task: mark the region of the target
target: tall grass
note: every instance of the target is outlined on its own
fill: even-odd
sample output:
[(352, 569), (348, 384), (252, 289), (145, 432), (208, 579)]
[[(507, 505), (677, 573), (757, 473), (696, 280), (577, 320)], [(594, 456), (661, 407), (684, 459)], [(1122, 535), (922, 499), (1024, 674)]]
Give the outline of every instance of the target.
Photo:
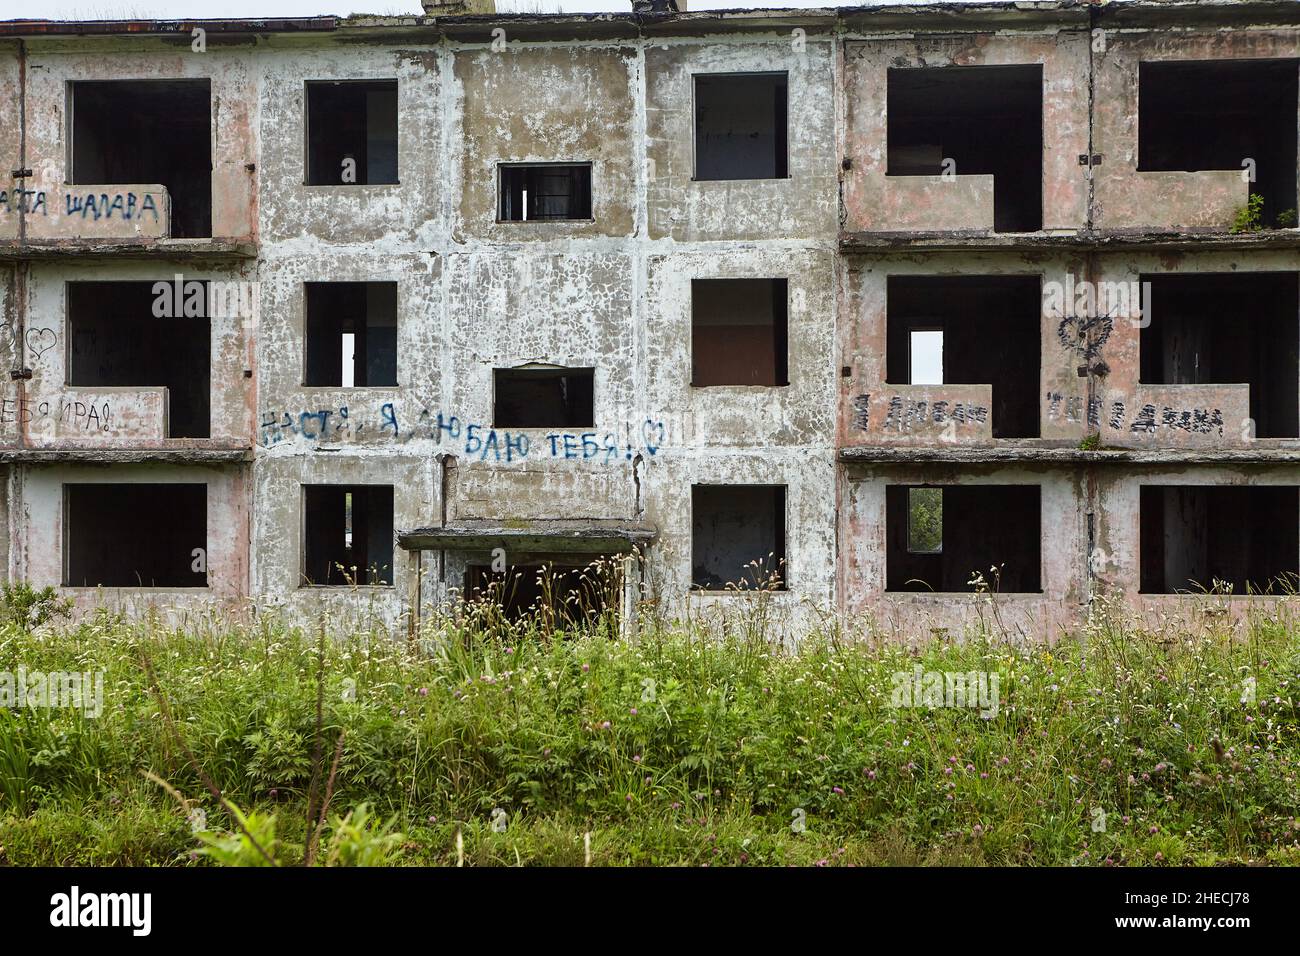
[[(1265, 861), (1299, 863), (1300, 633), (1285, 609), (1260, 612), (1241, 625), (1201, 616), (1151, 629), (1102, 604), (1080, 632), (1049, 646), (1018, 648), (981, 633), (912, 649), (832, 631), (808, 634), (792, 654), (744, 627), (708, 634), (701, 625), (646, 624), (636, 642), (617, 640), (603, 620), (571, 629), (553, 615), (512, 622), (483, 603), (425, 628), (414, 643), (376, 632), (336, 634), (326, 643), (269, 615), (173, 630), (154, 617), (133, 622), (104, 611), (74, 626), (0, 629), (0, 671), (104, 670), (106, 710), (95, 720), (69, 709), (0, 709), (0, 863), (194, 863), (201, 846), (181, 806), (145, 773), (163, 780), (218, 828), (237, 829), (202, 777), (243, 812), (278, 821), (275, 838), (305, 846), (313, 781), (343, 735), (332, 799), (340, 814), (363, 803), (404, 835), (394, 850), (400, 862), (456, 864), (459, 832), (466, 864), (581, 864), (588, 832), (594, 864), (970, 863), (1080, 865)], [(896, 673), (984, 671), (1000, 679), (997, 713), (985, 720), (973, 707), (893, 707)], [(145, 667), (153, 669), (161, 696), (151, 692)]]

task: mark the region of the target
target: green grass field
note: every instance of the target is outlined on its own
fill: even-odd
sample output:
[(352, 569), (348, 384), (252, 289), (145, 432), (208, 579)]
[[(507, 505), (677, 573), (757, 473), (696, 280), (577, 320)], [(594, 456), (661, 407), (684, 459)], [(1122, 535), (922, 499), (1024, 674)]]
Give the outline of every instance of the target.
[[(1300, 863), (1300, 630), (1274, 610), (1229, 633), (1223, 620), (1151, 635), (1106, 611), (1050, 648), (1017, 649), (978, 634), (916, 652), (861, 636), (809, 633), (796, 654), (776, 649), (756, 633), (738, 637), (659, 626), (627, 644), (596, 633), (563, 635), (475, 620), (428, 630), (415, 647), (385, 634), (304, 635), (263, 616), (254, 626), (206, 623), (179, 632), (102, 613), (76, 626), (0, 624), (0, 672), (104, 671), (104, 712), (94, 719), (73, 708), (0, 707), (0, 864), (197, 865), (232, 863), (300, 865), (309, 851), (314, 864), (479, 865), (1096, 865)], [(921, 674), (996, 674), (997, 708), (929, 705), (938, 699), (898, 700), (919, 666)]]

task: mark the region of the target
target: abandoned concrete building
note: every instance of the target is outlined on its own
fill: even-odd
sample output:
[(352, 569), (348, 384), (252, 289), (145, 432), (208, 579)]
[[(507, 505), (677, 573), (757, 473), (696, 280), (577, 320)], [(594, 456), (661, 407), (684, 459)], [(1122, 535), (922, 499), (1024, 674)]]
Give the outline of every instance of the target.
[(694, 12), (671, 0), (638, 0), (625, 12), (585, 15), (494, 14), (489, 0), (424, 1), (426, 16), (271, 20), (0, 23), (0, 358), (0, 514), (6, 579), (59, 587), (81, 607), (275, 606), (304, 620), (361, 609), (400, 629), (505, 573), (623, 555), (622, 612), (740, 615), (758, 599), (783, 629), (865, 617), (898, 637), (970, 626), (996, 590), (1000, 624), (1033, 639), (1076, 625), (1103, 593), (1150, 614), (1204, 606), (1232, 617), (1285, 600), (1300, 570), (1300, 235), (1296, 227), (1300, 4), (1293, 2), (1033, 2)]

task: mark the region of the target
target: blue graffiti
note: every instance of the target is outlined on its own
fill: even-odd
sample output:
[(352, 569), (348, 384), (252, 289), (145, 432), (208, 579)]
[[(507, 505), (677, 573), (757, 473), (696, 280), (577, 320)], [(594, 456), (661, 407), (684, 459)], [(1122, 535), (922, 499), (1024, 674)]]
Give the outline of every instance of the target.
[(17, 209), (26, 214), (37, 214), (48, 215), (48, 208), (46, 204), (46, 195), (44, 191), (17, 189), (11, 191), (0, 189), (0, 208), (7, 212)]
[(83, 196), (70, 193), (65, 195), (65, 212), (69, 217), (79, 212), (83, 220), (90, 215), (95, 222), (102, 218), (111, 218), (115, 212), (122, 220), (143, 219), (145, 213), (151, 212), (155, 223), (159, 219), (157, 207), (151, 194), (144, 194), (142, 203), (135, 192), (113, 194), (111, 201), (108, 193), (100, 193), (97, 201), (95, 193), (87, 193)]
[[(386, 439), (403, 442), (425, 437), (439, 443), (453, 443), (464, 455), (482, 461), (511, 462), (540, 458), (571, 461), (597, 461), (608, 466), (621, 459), (632, 461), (639, 453), (651, 458), (658, 455), (666, 441), (666, 430), (663, 421), (648, 418), (639, 426), (639, 444), (621, 443), (613, 432), (549, 432), (539, 444), (527, 434), (498, 429), (492, 426), (464, 421), (454, 414), (424, 409), (418, 417), (426, 423), (402, 429), (395, 403), (387, 401), (380, 406), (378, 421), (370, 426)], [(260, 423), (260, 445), (268, 447), (294, 437), (315, 441), (360, 436), (368, 424), (344, 406), (334, 409), (303, 410), (295, 414), (288, 411), (265, 413)]]

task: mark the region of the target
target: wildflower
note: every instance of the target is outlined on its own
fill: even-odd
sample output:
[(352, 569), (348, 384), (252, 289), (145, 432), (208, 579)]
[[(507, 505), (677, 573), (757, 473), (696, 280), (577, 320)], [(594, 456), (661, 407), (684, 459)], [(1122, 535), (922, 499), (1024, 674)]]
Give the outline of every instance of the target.
[(1158, 861), (1164, 860), (1163, 853), (1158, 851), (1155, 855), (1155, 859)]
[(965, 768), (967, 772), (974, 772), (974, 768), (972, 764), (967, 764)]
[(431, 825), (436, 824), (438, 818), (434, 815), (430, 815), (428, 818), (428, 823)]
[(632, 757), (634, 763), (640, 763), (642, 758), (638, 753)]
[(680, 802), (675, 801), (670, 805), (670, 809), (675, 810), (679, 810), (682, 805)]
[(423, 687), (422, 687), (417, 690), (417, 694), (423, 697), (427, 697), (428, 693), (428, 689)]
[(944, 768), (944, 774), (948, 776), (951, 776), (952, 772), (952, 768), (951, 767), (948, 767)]
[(980, 774), (980, 778), (983, 779), (988, 779), (989, 775), (987, 772), (981, 772)]
[(841, 795), (845, 792), (841, 787), (834, 786), (831, 788), (834, 793)]
[(1152, 825), (1149, 829), (1149, 833), (1155, 835), (1158, 831), (1158, 826)]
[(633, 715), (637, 715), (638, 711), (637, 708), (633, 707), (631, 708), (630, 709), (630, 714)]
[(542, 753), (543, 757), (549, 757), (552, 751), (550, 747), (546, 747), (548, 748), (544, 748)]
[(869, 780), (875, 780), (877, 776), (875, 770), (867, 770), (863, 769), (865, 774)]
[(626, 801), (631, 802), (633, 798), (632, 793), (631, 795), (630, 793), (626, 795)]
[(611, 728), (611, 722), (607, 720), (601, 724), (601, 728), (606, 730)]

